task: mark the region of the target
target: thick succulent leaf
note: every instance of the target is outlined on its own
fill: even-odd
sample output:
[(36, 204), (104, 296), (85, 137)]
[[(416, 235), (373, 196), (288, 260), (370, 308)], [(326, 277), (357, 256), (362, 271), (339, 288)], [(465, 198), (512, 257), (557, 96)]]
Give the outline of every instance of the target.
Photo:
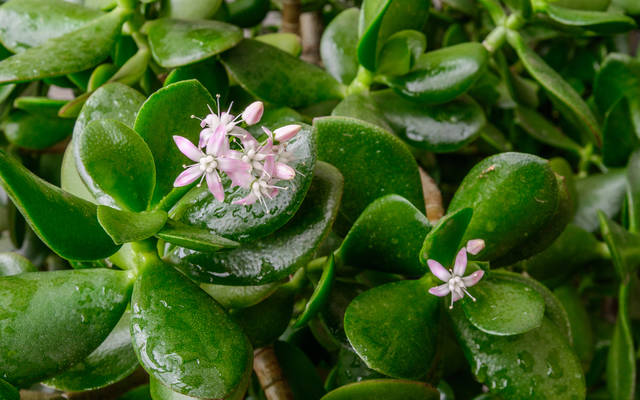
[(620, 279), (624, 282), (628, 276), (640, 267), (640, 235), (629, 232), (615, 222), (608, 218), (604, 212), (599, 211), (598, 215), (600, 222), (600, 230), (609, 250), (613, 264)]
[(335, 271), (336, 267), (334, 257), (332, 253), (327, 259), (321, 276), (311, 296), (307, 302), (304, 310), (297, 318), (293, 326), (295, 329), (303, 326), (311, 320), (316, 315), (317, 315), (327, 302), (329, 298), (335, 277)]
[(640, 61), (626, 54), (616, 53), (609, 53), (601, 65), (596, 75), (593, 85), (593, 90), (595, 102), (598, 108), (603, 115), (623, 97), (633, 98), (640, 88)]
[(403, 197), (396, 195), (387, 195), (376, 200), (369, 205), (358, 218), (349, 231), (336, 254), (343, 264), (356, 267), (406, 275), (415, 277), (423, 275), (426, 271), (425, 266), (420, 263), (419, 255), (425, 237), (432, 228), (424, 214)]
[(151, 21), (148, 26), (148, 38), (153, 57), (160, 65), (166, 68), (173, 68), (195, 63), (220, 53), (234, 46), (242, 40), (242, 31), (233, 25), (218, 21), (206, 20), (191, 21), (161, 18)]
[(320, 43), (320, 54), (324, 65), (326, 69), (335, 79), (344, 84), (349, 84), (356, 76), (358, 68), (357, 52), (358, 34), (357, 27), (359, 16), (359, 10), (355, 8), (350, 8), (342, 12), (333, 19), (331, 21), (324, 30)]
[[(174, 18), (188, 20), (201, 20), (208, 19), (214, 16), (223, 2), (222, 0), (168, 0), (163, 2), (162, 15)], [(142, 1), (148, 3), (149, 1)]]
[(384, 378), (383, 375), (367, 367), (363, 360), (358, 355), (354, 353), (352, 349), (341, 348), (338, 354), (335, 368), (327, 379), (326, 390), (332, 390), (336, 388), (350, 383), (354, 383), (366, 380)]
[(236, 187), (226, 186), (224, 202), (220, 202), (213, 197), (205, 185), (194, 188), (175, 204), (169, 213), (172, 219), (194, 226), (209, 230), (227, 238), (241, 242), (248, 242), (271, 234), (288, 222), (296, 213), (303, 201), (311, 184), (317, 154), (315, 131), (309, 126), (305, 125), (301, 131), (293, 138), (287, 142), (287, 153), (291, 154), (292, 161), (287, 164), (296, 170), (295, 178), (289, 182), (281, 181), (276, 185), (288, 188), (280, 191), (273, 199), (266, 199), (267, 211), (260, 202), (249, 205), (232, 204), (233, 200), (241, 199), (247, 195), (247, 190), (240, 190)]
[(8, 252), (6, 253), (0, 253), (0, 276), (7, 276), (16, 275), (28, 272), (36, 272), (37, 268), (32, 264), (30, 260), (19, 254), (15, 253)]
[(51, 39), (39, 46), (30, 48), (0, 62), (0, 83), (20, 82), (58, 76), (89, 69), (107, 58), (123, 23), (129, 15), (128, 11), (118, 8), (110, 13), (96, 19), (79, 29), (56, 38)]
[(143, 211), (139, 213), (115, 209), (108, 206), (98, 205), (97, 215), (99, 223), (116, 244), (139, 241), (149, 238), (158, 232), (164, 227), (168, 217), (166, 212), (162, 210)]
[(86, 357), (104, 341), (124, 313), (131, 291), (133, 276), (128, 272), (100, 269), (88, 269), (45, 272), (35, 272), (0, 278), (0, 312), (3, 316), (0, 326), (3, 334), (0, 338), (0, 363), (3, 367), (1, 377), (11, 383), (20, 386), (26, 386), (63, 371)]
[(68, 102), (68, 100), (51, 99), (46, 97), (28, 96), (23, 96), (15, 99), (13, 105), (15, 108), (23, 110), (35, 115), (43, 114), (50, 116), (57, 116), (58, 110)]
[(631, 155), (628, 166), (626, 171), (627, 189), (628, 212), (629, 216), (628, 221), (630, 231), (635, 232), (640, 231), (640, 151), (636, 151)]
[(415, 61), (420, 55), (424, 53), (427, 44), (425, 35), (421, 32), (416, 30), (404, 30), (395, 33), (388, 38), (384, 44), (379, 55), (378, 65), (376, 74), (394, 76), (407, 74), (411, 69)]
[(346, 385), (332, 391), (323, 397), (322, 400), (425, 400), (437, 400), (441, 398), (439, 391), (426, 383), (413, 381), (389, 379), (375, 379)]
[(388, 132), (373, 125), (355, 119), (342, 117), (315, 118), (314, 125), (318, 132), (318, 158), (337, 167), (345, 177), (345, 194), (341, 209), (338, 230), (345, 233), (370, 202), (384, 195), (394, 193), (406, 198), (420, 211), (424, 211), (424, 203), (417, 164), (410, 152), (400, 140)]
[(290, 343), (281, 341), (274, 342), (274, 350), (278, 361), (282, 369), (284, 376), (292, 391), (294, 399), (319, 400), (325, 393), (322, 380), (314, 364), (301, 349)]
[(376, 104), (370, 94), (371, 93), (357, 93), (351, 94), (344, 98), (331, 112), (331, 116), (349, 117), (359, 119), (368, 122), (388, 131), (393, 133), (393, 130)]
[(154, 158), (144, 140), (134, 131), (122, 122), (107, 119), (93, 121), (87, 125), (75, 135), (73, 140), (74, 154), (77, 169), (85, 184), (100, 204), (136, 211), (143, 211), (149, 206), (155, 185), (155, 171)]
[(213, 59), (209, 59), (197, 63), (177, 68), (170, 72), (164, 82), (165, 86), (181, 81), (196, 79), (212, 94), (219, 95), (224, 99), (229, 89), (229, 80), (225, 69), (219, 61)]
[[(130, 390), (120, 397), (119, 396), (118, 400), (152, 400), (150, 392), (150, 384), (146, 384), (137, 387), (137, 388)], [(149, 379), (152, 381), (152, 378)]]
[(17, 388), (5, 381), (1, 379), (0, 380), (0, 397), (5, 400), (20, 400), (20, 394)]
[(444, 216), (432, 230), (430, 230), (424, 240), (420, 254), (420, 260), (422, 264), (426, 266), (428, 259), (433, 259), (445, 266), (452, 265), (454, 259), (459, 250), (466, 245), (462, 240), (473, 215), (473, 211), (470, 207), (451, 212)]
[(534, 110), (523, 106), (517, 106), (515, 112), (516, 122), (530, 135), (541, 142), (554, 147), (570, 151), (576, 153), (580, 152), (581, 148), (574, 140), (567, 136), (543, 116)]
[[(327, 100), (339, 99), (343, 97), (343, 88), (331, 75), (314, 65), (309, 64), (277, 48), (255, 40), (245, 39), (232, 49), (222, 54), (222, 61), (233, 79), (241, 85), (246, 91), (259, 98), (278, 105), (284, 105), (295, 108), (307, 106)], [(266, 64), (270, 68), (263, 68)]]
[(44, 382), (48, 386), (54, 387), (59, 390), (75, 392), (98, 389), (119, 381), (130, 375), (140, 365), (132, 346), (130, 331), (130, 311), (126, 311), (109, 335), (89, 356), (62, 373)]
[(166, 245), (162, 252), (164, 261), (175, 265), (189, 277), (199, 282), (238, 285), (260, 285), (280, 280), (304, 266), (310, 261), (316, 249), (327, 235), (336, 217), (342, 195), (343, 183), (341, 174), (333, 167), (325, 163), (318, 163), (314, 172), (313, 181), (304, 202), (296, 214), (284, 227), (267, 237), (243, 244), (237, 248), (228, 251), (213, 253), (207, 253)]
[(625, 171), (620, 169), (611, 169), (607, 173), (601, 174), (594, 174), (587, 177), (576, 180), (576, 187), (578, 195), (577, 209), (573, 219), (573, 223), (578, 226), (589, 232), (593, 232), (597, 230), (600, 225), (598, 218), (598, 211), (602, 211), (609, 218), (613, 218), (620, 211), (624, 199), (626, 186), (625, 177)]
[(271, 3), (269, 0), (238, 0), (231, 3), (227, 3), (226, 5), (229, 17), (229, 21), (235, 25), (245, 28), (254, 27), (263, 21), (270, 9)]
[(33, 114), (22, 111), (15, 111), (2, 121), (0, 126), (9, 142), (19, 147), (34, 150), (40, 150), (45, 149), (61, 141), (71, 134), (73, 127), (73, 120), (60, 118), (55, 115), (51, 116), (44, 114)]
[(142, 271), (133, 287), (131, 329), (134, 348), (143, 367), (156, 379), (173, 390), (192, 397), (211, 398), (225, 398), (234, 392), (245, 388), (250, 378), (252, 367), (252, 351), (248, 340), (241, 330), (218, 304), (197, 286), (170, 266), (161, 264), (151, 266)]
[(34, 175), (17, 161), (3, 152), (0, 155), (0, 180), (4, 188), (13, 202), (23, 215), (33, 230), (51, 249), (64, 258), (76, 260), (89, 260), (105, 258), (116, 252), (119, 248), (104, 231), (98, 223), (96, 205), (66, 192), (48, 183)]
[(565, 285), (554, 289), (553, 293), (566, 311), (569, 319), (573, 341), (573, 347), (577, 355), (582, 362), (583, 368), (587, 371), (593, 358), (595, 348), (594, 333), (592, 327), (590, 316), (577, 290), (573, 286)]
[(626, 280), (620, 286), (618, 301), (618, 314), (610, 347), (607, 358), (606, 373), (607, 388), (612, 398), (624, 400), (630, 400), (635, 398), (636, 380), (636, 361), (634, 356), (635, 352), (629, 312), (630, 281)]
[(567, 26), (578, 27), (601, 34), (608, 34), (623, 33), (633, 29), (637, 26), (633, 18), (621, 13), (599, 11), (570, 9), (552, 4), (546, 4), (544, 10), (551, 20)]
[(432, 279), (395, 282), (376, 287), (361, 294), (351, 302), (345, 312), (344, 321), (345, 332), (356, 353), (363, 359), (369, 368), (389, 376), (398, 378), (417, 379), (424, 377), (432, 365), (436, 353), (438, 328), (440, 298), (428, 294), (429, 287), (434, 285)]
[[(194, 115), (203, 117), (209, 114), (208, 105), (214, 108), (215, 100), (197, 80), (181, 81), (158, 90), (146, 100), (140, 109), (135, 121), (134, 129), (146, 142), (153, 155), (156, 169), (156, 185), (151, 204), (156, 205), (162, 201), (172, 201), (164, 198), (173, 190), (173, 183), (176, 178), (183, 170), (183, 166), (188, 159), (182, 154), (173, 141), (172, 136), (177, 135), (183, 136), (194, 143), (198, 143), (201, 128), (198, 120), (190, 117)], [(177, 194), (183, 194), (188, 188), (176, 189)]]
[(265, 43), (278, 48), (296, 57), (300, 56), (302, 52), (301, 38), (297, 34), (288, 32), (277, 32), (275, 33), (271, 33), (260, 35), (255, 37), (255, 40)]
[(157, 232), (156, 236), (161, 239), (169, 243), (179, 246), (183, 246), (189, 249), (207, 252), (213, 252), (221, 249), (238, 247), (239, 243), (221, 236), (206, 229), (196, 227), (171, 220), (164, 226), (161, 231)]
[(611, 106), (605, 116), (603, 127), (602, 160), (605, 165), (611, 167), (623, 167), (627, 164), (630, 154), (640, 146), (640, 103), (634, 98), (621, 97), (616, 104)]
[(250, 307), (259, 303), (264, 300), (272, 294), (278, 289), (279, 284), (275, 282), (263, 285), (251, 286), (233, 286), (209, 284), (200, 284), (200, 287), (226, 309), (236, 309)]
[(474, 140), (481, 132), (486, 122), (483, 110), (472, 98), (464, 96), (446, 103), (438, 105), (429, 105), (413, 101), (408, 101), (390, 90), (376, 91), (371, 96), (386, 119), (396, 133), (413, 147), (436, 152), (446, 152), (458, 150)]

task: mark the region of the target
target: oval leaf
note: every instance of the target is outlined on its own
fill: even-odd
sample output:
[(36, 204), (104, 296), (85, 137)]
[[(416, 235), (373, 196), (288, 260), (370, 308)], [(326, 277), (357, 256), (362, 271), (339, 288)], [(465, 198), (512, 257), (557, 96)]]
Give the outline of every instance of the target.
[(359, 17), (359, 10), (356, 8), (350, 8), (342, 12), (333, 19), (327, 26), (322, 35), (320, 43), (320, 54), (325, 68), (335, 79), (344, 84), (349, 84), (356, 76), (358, 68), (358, 62), (356, 53), (358, 38), (357, 26)]
[(15, 253), (11, 253), (0, 253), (0, 276), (7, 276), (16, 275), (28, 272), (36, 272), (37, 268), (32, 264), (30, 260), (19, 254)]
[(604, 174), (594, 174), (584, 178), (576, 180), (576, 186), (578, 197), (577, 208), (573, 219), (573, 223), (578, 226), (589, 232), (593, 232), (597, 230), (599, 226), (598, 211), (602, 211), (609, 218), (613, 218), (621, 209), (625, 194), (626, 186), (624, 170), (616, 169), (612, 169)]
[(172, 220), (160, 231), (155, 235), (159, 238), (174, 245), (183, 246), (189, 249), (208, 252), (213, 252), (225, 248), (234, 248), (239, 246), (239, 243), (218, 235), (206, 229), (195, 227)]
[(156, 210), (137, 213), (115, 209), (107, 206), (99, 205), (97, 213), (99, 223), (116, 244), (123, 244), (129, 242), (141, 241), (150, 237), (157, 233), (165, 224), (168, 217), (166, 212), (161, 210)]
[(274, 282), (269, 284), (254, 286), (234, 286), (207, 284), (200, 284), (200, 287), (215, 300), (226, 309), (234, 309), (250, 307), (259, 303), (275, 292), (278, 288), (279, 284)]
[(530, 135), (541, 142), (558, 148), (571, 151), (578, 154), (581, 150), (581, 146), (567, 136), (543, 116), (534, 110), (523, 106), (516, 106), (515, 114), (516, 122)]
[(440, 394), (437, 390), (426, 383), (402, 380), (388, 379), (375, 379), (346, 385), (332, 391), (326, 395), (320, 400), (369, 400), (374, 399), (397, 400), (436, 400), (440, 399)]
[(447, 213), (427, 235), (424, 240), (420, 254), (420, 259), (423, 265), (427, 266), (427, 260), (432, 259), (437, 261), (443, 265), (452, 265), (455, 257), (458, 252), (464, 244), (462, 240), (471, 220), (473, 213), (471, 207)]
[(549, 17), (554, 21), (563, 25), (583, 28), (601, 34), (608, 34), (623, 33), (633, 29), (637, 26), (633, 18), (625, 15), (612, 12), (573, 9), (561, 7), (553, 4), (548, 4), (544, 6), (544, 10)]
[(61, 141), (71, 134), (73, 127), (73, 121), (68, 119), (63, 119), (56, 116), (49, 116), (45, 114), (32, 114), (21, 111), (12, 112), (0, 125), (8, 141), (16, 146), (28, 149), (37, 150), (45, 149)]

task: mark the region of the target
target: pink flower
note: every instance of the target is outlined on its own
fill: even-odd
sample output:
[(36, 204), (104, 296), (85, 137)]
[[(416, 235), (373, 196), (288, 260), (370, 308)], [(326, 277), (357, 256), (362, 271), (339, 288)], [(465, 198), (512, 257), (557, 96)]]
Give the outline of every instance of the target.
[(242, 199), (234, 200), (232, 204), (248, 205), (253, 204), (257, 201), (262, 205), (267, 213), (269, 213), (265, 198), (272, 199), (276, 196), (279, 190), (284, 190), (287, 188), (274, 185), (272, 184), (279, 179), (283, 179), (276, 176), (277, 172), (275, 158), (272, 154), (266, 157), (261, 176), (252, 182), (249, 188), (250, 190), (248, 195)]
[(264, 106), (262, 102), (257, 101), (252, 103), (243, 111), (242, 116), (243, 121), (248, 125), (253, 125), (259, 122), (262, 117), (264, 110)]
[[(233, 103), (233, 101), (226, 112), (221, 112), (220, 107), (220, 97), (219, 93), (216, 97), (217, 110), (216, 114), (208, 105), (210, 113), (201, 120), (201, 127), (203, 128), (200, 135), (199, 147), (204, 147), (208, 141), (213, 135), (216, 130), (221, 126), (223, 127), (225, 134), (230, 134), (234, 136), (241, 134), (243, 130), (237, 126), (242, 120), (248, 125), (256, 124), (261, 119), (264, 109), (263, 102), (257, 101), (251, 104), (243, 111), (241, 115), (235, 116), (230, 113)], [(198, 118), (194, 114), (191, 118)]]
[(447, 296), (450, 292), (452, 296), (450, 308), (453, 308), (453, 303), (463, 298), (466, 293), (473, 301), (477, 300), (466, 290), (480, 281), (484, 274), (484, 270), (479, 270), (466, 277), (463, 276), (466, 270), (467, 264), (467, 250), (464, 246), (457, 254), (453, 270), (447, 270), (438, 262), (431, 259), (426, 261), (432, 273), (442, 281), (447, 283), (429, 289), (429, 293), (440, 297)]

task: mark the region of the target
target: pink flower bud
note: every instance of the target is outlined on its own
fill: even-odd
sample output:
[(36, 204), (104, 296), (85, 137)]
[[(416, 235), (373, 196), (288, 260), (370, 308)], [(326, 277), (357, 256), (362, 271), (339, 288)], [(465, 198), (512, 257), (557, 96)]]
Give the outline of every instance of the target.
[(484, 249), (485, 245), (485, 244), (484, 240), (480, 239), (474, 239), (468, 241), (466, 247), (466, 251), (472, 255), (476, 255)]
[(290, 180), (294, 178), (295, 176), (295, 170), (291, 167), (285, 164), (280, 162), (276, 162), (275, 165), (275, 170), (274, 177), (278, 179), (286, 180)]
[(260, 101), (256, 101), (251, 104), (243, 111), (242, 116), (242, 120), (249, 125), (253, 125), (260, 121), (262, 117), (264, 110), (264, 104)]
[(289, 140), (295, 136), (301, 129), (301, 125), (286, 125), (286, 126), (279, 128), (274, 131), (274, 139), (278, 142), (285, 142)]

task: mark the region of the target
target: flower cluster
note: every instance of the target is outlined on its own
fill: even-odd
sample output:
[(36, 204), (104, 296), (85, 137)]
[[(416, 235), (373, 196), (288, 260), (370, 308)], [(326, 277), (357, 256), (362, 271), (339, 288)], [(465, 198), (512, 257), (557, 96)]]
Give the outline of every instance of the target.
[(225, 193), (221, 177), (223, 173), (230, 178), (232, 187), (239, 187), (250, 190), (244, 198), (233, 201), (233, 204), (249, 205), (259, 201), (268, 213), (268, 210), (265, 198), (272, 199), (283, 187), (275, 184), (279, 181), (292, 180), (297, 172), (286, 163), (291, 161), (291, 154), (287, 152), (287, 142), (301, 130), (301, 125), (289, 125), (279, 128), (272, 132), (263, 126), (262, 128), (268, 139), (261, 143), (239, 124), (243, 123), (248, 126), (257, 124), (261, 119), (264, 109), (263, 103), (258, 101), (251, 104), (238, 116), (231, 115), (231, 106), (224, 112), (220, 112), (220, 96), (217, 95), (217, 114), (209, 107), (210, 113), (201, 120), (201, 131), (198, 147), (182, 136), (173, 136), (174, 141), (181, 152), (196, 164), (184, 165), (185, 170), (174, 181), (174, 187), (186, 186), (199, 179), (198, 187), (205, 179), (209, 190), (218, 201), (224, 201)]
[(459, 251), (456, 257), (453, 269), (446, 270), (438, 261), (431, 259), (426, 261), (432, 273), (442, 281), (447, 283), (429, 289), (429, 293), (441, 297), (452, 294), (450, 308), (453, 308), (453, 303), (463, 298), (466, 293), (473, 301), (477, 300), (465, 289), (478, 283), (484, 275), (484, 270), (474, 271), (471, 275), (464, 277), (467, 265), (467, 253), (475, 255), (484, 249), (485, 244), (482, 239), (469, 240), (466, 246)]

